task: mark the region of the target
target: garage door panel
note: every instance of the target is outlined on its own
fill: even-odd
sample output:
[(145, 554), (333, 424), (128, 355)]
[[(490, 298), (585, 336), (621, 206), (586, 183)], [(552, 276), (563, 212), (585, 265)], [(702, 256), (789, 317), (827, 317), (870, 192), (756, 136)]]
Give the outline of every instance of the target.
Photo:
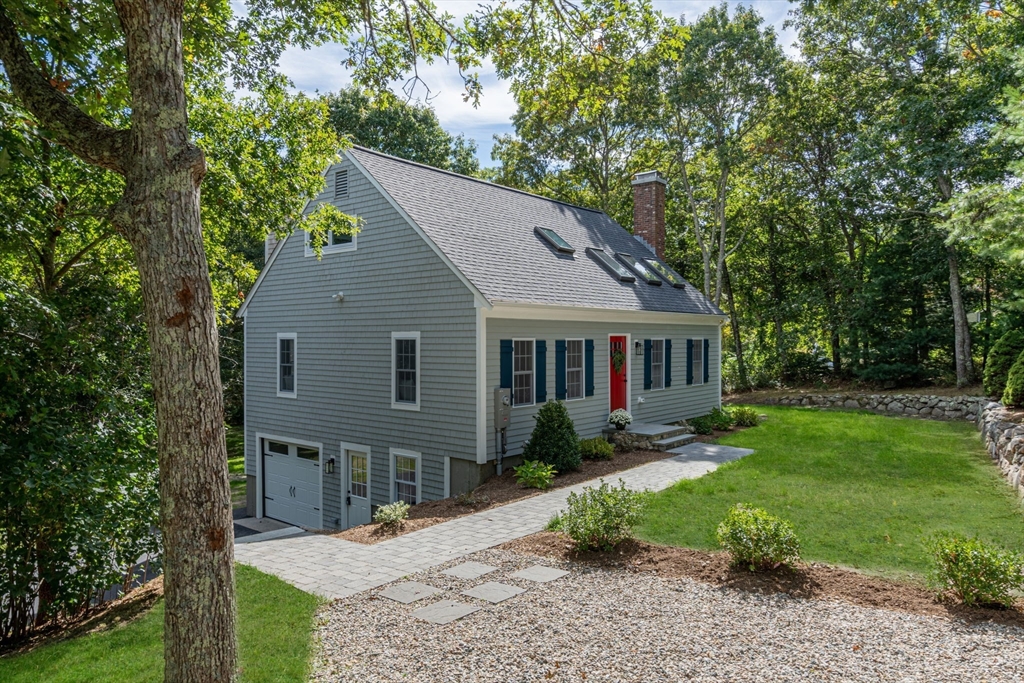
[(320, 475), (318, 463), (312, 459), (295, 457), (295, 446), (290, 446), (290, 454), (263, 452), (264, 515), (288, 523), (311, 528), (319, 528), (321, 524), (319, 508), (321, 504)]

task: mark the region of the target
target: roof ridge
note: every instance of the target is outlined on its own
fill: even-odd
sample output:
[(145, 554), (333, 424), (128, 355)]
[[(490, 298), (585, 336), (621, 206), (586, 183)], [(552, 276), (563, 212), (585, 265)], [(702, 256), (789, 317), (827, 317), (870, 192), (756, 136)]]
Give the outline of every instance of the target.
[(605, 211), (547, 197), (515, 188), (506, 186), (486, 180), (417, 162), (393, 155), (385, 153), (360, 145), (353, 144), (351, 148), (425, 169), (434, 172), (446, 174), (485, 185), (489, 187), (520, 194), (545, 201), (594, 213), (607, 215)]

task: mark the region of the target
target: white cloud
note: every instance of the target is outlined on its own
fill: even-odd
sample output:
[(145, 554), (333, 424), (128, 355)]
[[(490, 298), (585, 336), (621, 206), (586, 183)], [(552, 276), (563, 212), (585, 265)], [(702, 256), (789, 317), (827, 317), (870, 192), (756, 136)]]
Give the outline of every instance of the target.
[[(497, 78), (489, 61), (479, 69), (483, 92), (479, 106), (474, 108), (470, 103), (463, 101), (463, 83), (455, 66), (439, 61), (432, 64), (420, 64), (419, 76), (430, 90), (430, 101), (443, 127), (452, 134), (462, 134), (478, 142), (478, 156), (483, 166), (493, 165), (490, 156), (493, 135), (512, 132), (510, 118), (515, 112), (515, 103), (506, 83)], [(342, 64), (347, 50), (341, 45), (327, 45), (304, 51), (297, 48), (287, 50), (281, 57), (281, 69), (293, 82), (297, 90), (323, 93), (335, 91), (351, 83), (351, 75)], [(750, 3), (779, 34), (780, 41), (790, 55), (794, 55), (795, 31), (782, 29), (790, 8), (789, 0), (754, 0)], [(674, 17), (684, 15), (690, 22), (719, 2), (706, 0), (664, 0), (654, 2), (655, 8)], [(440, 0), (437, 4), (441, 10), (460, 17), (475, 11), (479, 3), (475, 0)], [(418, 84), (413, 96), (422, 100), (427, 94), (423, 84)], [(402, 82), (393, 85), (396, 94), (401, 92)]]

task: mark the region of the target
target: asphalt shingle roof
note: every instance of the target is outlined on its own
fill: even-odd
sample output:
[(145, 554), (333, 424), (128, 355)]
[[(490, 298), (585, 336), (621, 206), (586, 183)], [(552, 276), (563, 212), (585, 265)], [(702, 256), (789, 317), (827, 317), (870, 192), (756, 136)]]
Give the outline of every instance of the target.
[[(652, 252), (603, 212), (582, 208), (356, 147), (349, 151), (462, 272), (492, 304), (500, 302), (719, 315), (724, 314), (688, 282), (685, 289), (649, 285), (640, 278), (633, 284), (616, 280), (586, 253), (586, 247), (600, 248), (612, 253), (628, 253), (639, 259), (653, 257)], [(533, 231), (537, 226), (551, 228), (576, 249), (575, 254), (559, 253)]]

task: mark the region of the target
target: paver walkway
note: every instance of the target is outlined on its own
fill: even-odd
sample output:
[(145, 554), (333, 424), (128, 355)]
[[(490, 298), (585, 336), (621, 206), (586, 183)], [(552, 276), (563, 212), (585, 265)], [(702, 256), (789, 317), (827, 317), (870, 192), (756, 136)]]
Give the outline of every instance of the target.
[[(251, 536), (235, 546), (236, 560), (278, 577), (305, 591), (329, 598), (347, 597), (463, 556), (541, 531), (554, 514), (565, 508), (568, 494), (598, 484), (596, 479), (435, 525), (373, 545), (366, 545), (322, 535), (305, 533), (263, 540)], [(630, 489), (660, 491), (680, 480), (696, 478), (714, 470), (721, 464), (751, 454), (752, 450), (709, 444), (696, 443), (671, 450), (676, 456), (610, 475), (605, 479), (614, 484), (620, 477)]]

